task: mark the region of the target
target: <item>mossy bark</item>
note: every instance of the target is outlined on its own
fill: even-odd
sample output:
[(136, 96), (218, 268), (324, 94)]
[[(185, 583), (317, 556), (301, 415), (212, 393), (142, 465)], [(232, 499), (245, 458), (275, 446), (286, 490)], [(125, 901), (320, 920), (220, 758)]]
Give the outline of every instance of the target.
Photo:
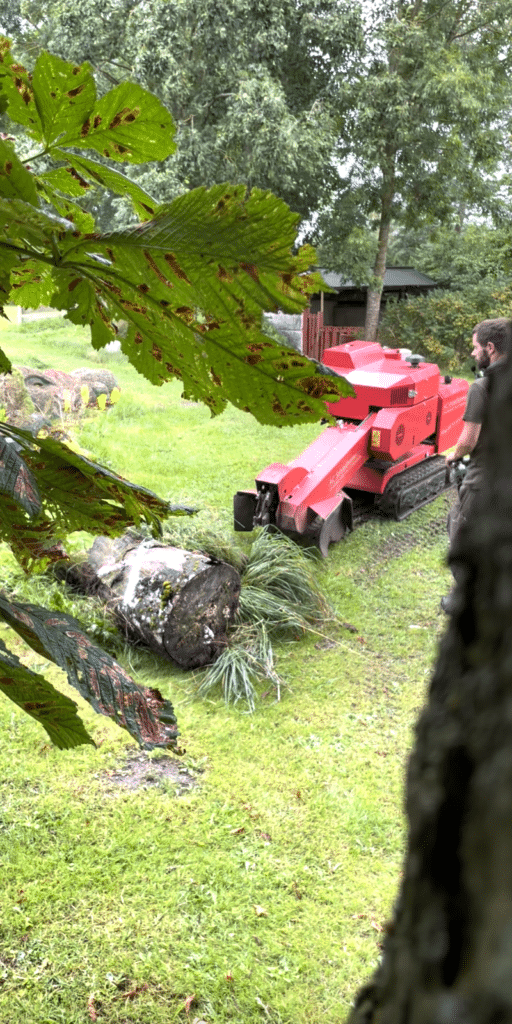
[(365, 319), (365, 340), (373, 342), (377, 340), (378, 334), (384, 276), (386, 271), (387, 255), (392, 216), (393, 204), (396, 186), (395, 177), (395, 154), (392, 147), (388, 147), (385, 160), (382, 169), (382, 185), (377, 253), (373, 270), (373, 279), (367, 290), (366, 312)]
[(406, 801), (409, 830), (401, 888), (384, 943), (381, 963), (372, 980), (360, 991), (349, 1019), (352, 1024), (449, 1024), (462, 1021), (475, 1024), (512, 1020), (512, 362), (494, 381), (486, 426), (488, 475), (477, 512), (452, 555), (463, 575), (456, 594), (457, 609), (443, 638), (426, 705), (417, 723), (415, 745), (408, 764)]
[(108, 604), (118, 624), (130, 642), (144, 644), (157, 653), (170, 658), (185, 669), (196, 668), (212, 663), (226, 646), (228, 628), (232, 623), (238, 607), (241, 577), (233, 567), (200, 552), (187, 551), (151, 541), (145, 541), (134, 532), (130, 531), (115, 540), (104, 537), (97, 537), (84, 565), (61, 565), (58, 574), (73, 586), (99, 598)]

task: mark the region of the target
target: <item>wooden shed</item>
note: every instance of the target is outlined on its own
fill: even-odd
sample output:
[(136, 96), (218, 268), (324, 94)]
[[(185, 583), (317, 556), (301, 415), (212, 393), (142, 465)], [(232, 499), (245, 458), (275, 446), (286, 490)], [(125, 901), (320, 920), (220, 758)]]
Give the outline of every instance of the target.
[[(318, 293), (311, 297), (310, 308), (302, 316), (302, 350), (304, 354), (320, 359), (324, 349), (361, 335), (365, 323), (367, 287), (357, 285), (335, 272), (320, 270), (324, 281), (334, 291)], [(388, 267), (385, 273), (381, 307), (383, 312), (390, 297), (401, 301), (406, 297), (426, 294), (438, 286), (433, 279), (411, 267)]]

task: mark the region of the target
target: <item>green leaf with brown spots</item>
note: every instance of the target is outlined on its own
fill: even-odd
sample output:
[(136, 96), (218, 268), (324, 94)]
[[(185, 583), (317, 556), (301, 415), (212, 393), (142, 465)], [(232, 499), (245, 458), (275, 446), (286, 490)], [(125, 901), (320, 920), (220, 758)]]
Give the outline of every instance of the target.
[(89, 326), (91, 330), (91, 340), (94, 348), (100, 349), (116, 338), (116, 328), (113, 323), (115, 319), (120, 319), (120, 313), (114, 314), (108, 303), (103, 296), (104, 289), (96, 284), (94, 278), (83, 277), (77, 270), (70, 271), (57, 269), (52, 272), (52, 283), (58, 287), (50, 296), (49, 303), (53, 308), (67, 310), (65, 315), (71, 322), (81, 326)]
[(6, 141), (0, 138), (0, 195), (7, 199), (17, 198), (36, 206), (38, 202), (36, 184), (33, 176), (25, 167), (16, 154), (12, 145)]
[[(11, 262), (18, 242), (18, 270), (13, 273), (12, 293), (33, 306), (42, 302), (64, 311), (71, 322), (90, 327), (93, 346), (101, 349), (116, 336), (115, 323), (122, 319), (128, 326), (121, 346), (135, 367), (156, 385), (176, 376), (183, 380), (185, 396), (205, 402), (214, 414), (221, 411), (228, 402), (252, 414), (263, 423), (278, 424), (320, 420), (325, 413), (325, 403), (348, 391), (341, 377), (321, 371), (315, 362), (269, 338), (261, 331), (262, 311), (280, 309), (293, 313), (305, 308), (310, 292), (320, 290), (321, 279), (307, 270), (314, 257), (310, 248), (291, 255), (298, 219), (281, 200), (257, 189), (248, 194), (243, 186), (224, 185), (191, 191), (158, 210), (154, 219), (127, 230), (102, 236), (94, 232), (81, 233), (78, 225), (34, 209), (17, 199), (9, 205), (9, 236), (0, 223), (0, 254), (3, 237)], [(7, 212), (7, 202), (0, 199), (0, 215)]]
[(345, 392), (347, 386), (340, 376), (321, 374), (316, 363), (261, 334), (262, 310), (300, 311), (306, 305), (309, 292), (320, 289), (320, 277), (307, 271), (314, 254), (308, 248), (294, 257), (291, 253), (298, 220), (285, 204), (270, 194), (254, 189), (248, 196), (243, 186), (224, 185), (192, 191), (160, 209), (154, 219), (131, 230), (77, 240), (67, 236), (62, 243), (62, 258), (52, 275), (58, 287), (49, 302), (64, 310), (73, 322), (91, 326), (93, 344), (100, 348), (113, 338), (112, 323), (121, 318), (129, 325), (121, 346), (137, 369), (157, 385), (175, 375), (183, 380), (185, 396), (205, 402), (215, 414), (229, 402), (252, 413), (263, 423), (318, 421), (325, 413), (325, 401)]
[[(58, 539), (75, 529), (117, 536), (133, 524), (146, 523), (156, 535), (160, 531), (160, 521), (170, 516), (192, 515), (196, 510), (187, 506), (171, 504), (146, 488), (133, 484), (105, 467), (72, 450), (53, 438), (33, 438), (29, 432), (5, 423), (0, 423), (0, 457), (4, 447), (7, 452), (14, 441), (10, 464), (4, 468), (5, 482), (0, 477), (0, 540), (10, 541), (18, 561), (25, 567), (34, 562), (52, 561), (61, 556), (57, 548)], [(13, 521), (15, 525), (14, 539), (12, 533)]]
[(43, 726), (53, 744), (60, 749), (70, 749), (82, 744), (95, 744), (77, 713), (77, 706), (72, 700), (61, 693), (41, 675), (33, 671), (23, 664), (14, 653), (10, 651), (0, 638), (0, 690), (19, 707)]
[(74, 65), (44, 51), (37, 59), (32, 78), (34, 97), (41, 123), (41, 136), (47, 150), (57, 142), (61, 145), (73, 144), (80, 126), (86, 121), (95, 105), (96, 97), (96, 88), (90, 64)]
[(60, 238), (64, 239), (67, 235), (72, 239), (72, 223), (54, 214), (35, 208), (24, 201), (16, 199), (8, 200), (0, 196), (0, 252), (9, 252), (12, 260), (11, 265), (21, 267), (30, 253), (43, 264), (53, 263), (58, 258), (52, 246), (52, 240), (57, 244)]
[[(78, 196), (83, 195), (91, 188), (104, 189), (130, 200), (133, 208), (140, 220), (144, 221), (154, 216), (158, 206), (152, 197), (133, 181), (117, 170), (83, 156), (72, 153), (56, 152), (54, 157), (67, 160), (68, 166), (61, 169), (60, 185), (65, 192), (67, 184), (69, 190), (66, 194)], [(41, 175), (42, 180), (48, 180), (48, 175)]]
[(38, 177), (38, 184), (41, 191), (46, 191), (53, 196), (57, 193), (74, 198), (82, 198), (87, 195), (91, 188), (91, 184), (79, 173), (71, 165), (58, 167), (42, 173)]
[(18, 305), (25, 309), (36, 308), (40, 305), (49, 305), (50, 298), (53, 293), (55, 286), (50, 265), (42, 265), (38, 260), (27, 260), (14, 276), (11, 288), (12, 300)]
[(50, 176), (52, 172), (48, 176), (42, 175), (38, 178), (37, 185), (40, 199), (54, 208), (58, 214), (77, 230), (83, 234), (89, 234), (93, 232), (95, 227), (95, 221), (93, 215), (85, 211), (79, 204), (68, 197), (58, 186), (61, 182), (59, 176), (54, 179)]
[(41, 136), (42, 125), (35, 101), (31, 78), (26, 69), (13, 58), (10, 41), (4, 37), (0, 35), (0, 92), (3, 102), (7, 102), (8, 114), (12, 121), (22, 125), (30, 135)]
[(32, 137), (39, 141), (46, 154), (68, 147), (93, 150), (112, 160), (127, 163), (145, 163), (151, 160), (164, 160), (175, 151), (175, 124), (168, 110), (155, 96), (135, 83), (123, 82), (97, 100), (95, 81), (89, 64), (74, 65), (44, 51), (38, 58), (32, 75), (13, 60), (8, 40), (0, 36), (0, 91), (6, 100), (9, 117), (24, 127)]
[[(54, 612), (32, 604), (13, 602), (0, 593), (0, 615), (37, 653), (51, 660), (67, 673), (69, 683), (87, 700), (97, 713), (110, 717), (126, 730), (145, 749), (175, 747), (178, 733), (176, 719), (171, 702), (163, 698), (158, 690), (148, 687), (139, 687), (117, 661), (94, 644), (74, 617), (62, 612)], [(87, 742), (89, 738), (83, 738), (78, 742)], [(88, 736), (84, 728), (82, 736)]]
[(98, 101), (74, 137), (69, 136), (62, 140), (60, 144), (95, 150), (108, 159), (127, 163), (144, 163), (151, 160), (164, 160), (175, 150), (174, 136), (175, 126), (170, 113), (157, 98), (134, 83), (125, 82), (111, 90)]
[[(19, 266), (19, 258), (16, 252), (9, 248), (7, 244), (3, 245), (0, 240), (0, 311), (6, 305), (18, 304), (12, 295), (11, 276), (11, 270)], [(0, 372), (6, 372), (1, 369)]]
[(0, 200), (0, 262), (4, 253), (12, 274), (11, 296), (28, 305), (47, 304), (64, 311), (71, 322), (90, 327), (93, 346), (101, 349), (116, 336), (115, 322), (123, 320), (128, 328), (121, 346), (139, 372), (158, 385), (175, 376), (183, 381), (185, 396), (207, 403), (213, 414), (221, 411), (228, 402), (254, 415), (261, 423), (278, 424), (320, 420), (325, 413), (325, 403), (348, 391), (346, 383), (338, 375), (329, 375), (306, 357), (268, 338), (261, 330), (262, 310), (299, 311), (306, 305), (309, 293), (320, 289), (320, 276), (307, 272), (314, 255), (310, 249), (291, 255), (298, 219), (280, 199), (256, 189), (247, 195), (243, 186), (223, 185), (192, 191), (159, 209), (152, 220), (121, 232), (104, 235), (80, 232), (80, 225), (36, 209), (21, 200)]

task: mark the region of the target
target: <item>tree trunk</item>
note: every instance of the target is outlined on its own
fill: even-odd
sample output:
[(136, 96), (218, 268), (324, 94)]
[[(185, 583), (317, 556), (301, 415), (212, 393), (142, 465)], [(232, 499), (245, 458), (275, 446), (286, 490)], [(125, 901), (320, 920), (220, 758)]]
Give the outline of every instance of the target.
[(365, 339), (372, 342), (377, 340), (384, 275), (386, 270), (387, 254), (395, 188), (394, 156), (391, 154), (387, 170), (383, 171), (383, 180), (377, 254), (373, 272), (373, 280), (367, 291), (366, 315), (365, 320)]
[(201, 553), (188, 551), (143, 540), (133, 532), (129, 531), (116, 541), (105, 537), (96, 537), (85, 564), (58, 563), (57, 574), (70, 585), (107, 603), (117, 622), (129, 641), (146, 645), (157, 653), (170, 658), (185, 669), (197, 668), (213, 662), (227, 644), (227, 631), (237, 611), (240, 588), (240, 576), (233, 567)]
[(477, 513), (462, 537), (454, 559), (463, 570), (456, 596), (457, 610), (449, 622), (441, 647), (427, 702), (417, 723), (415, 746), (408, 765), (406, 801), (409, 831), (401, 888), (383, 948), (382, 961), (372, 980), (359, 994), (350, 1018), (351, 1024), (458, 1024), (487, 1024), (512, 1020), (512, 359), (499, 378), (494, 379), (486, 432), (488, 476)]

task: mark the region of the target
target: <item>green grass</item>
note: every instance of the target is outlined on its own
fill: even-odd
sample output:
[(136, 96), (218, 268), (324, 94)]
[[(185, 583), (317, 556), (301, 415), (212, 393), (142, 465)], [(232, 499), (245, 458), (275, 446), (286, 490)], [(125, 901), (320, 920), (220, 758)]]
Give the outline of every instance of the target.
[[(136, 748), (121, 731), (76, 699), (98, 746), (63, 753), (50, 748), (41, 729), (6, 700), (0, 704), (0, 855), (3, 883), (0, 905), (0, 1024), (89, 1024), (95, 1012), (99, 1024), (167, 1024), (190, 1021), (289, 1024), (342, 1024), (356, 990), (377, 964), (382, 933), (396, 895), (403, 849), (403, 778), (413, 723), (422, 703), (444, 621), (438, 612), (439, 598), (449, 587), (444, 526), (448, 498), (443, 497), (402, 523), (369, 522), (315, 563), (318, 585), (338, 616), (299, 642), (273, 642), (277, 671), (286, 683), (278, 703), (271, 683), (251, 714), (225, 705), (221, 694), (201, 701), (196, 692), (201, 679), (138, 651), (125, 651), (120, 658), (140, 682), (156, 685), (174, 702), (181, 730), (182, 762), (195, 777), (196, 787), (180, 794), (170, 781), (130, 793), (114, 783), (112, 774)], [(189, 500), (202, 508), (195, 520), (169, 522), (168, 535), (183, 544), (211, 534), (247, 553), (253, 538), (231, 533), (232, 492), (248, 485), (266, 464), (295, 457), (318, 432), (318, 427), (271, 430), (232, 410), (213, 421), (205, 409), (182, 402), (178, 384), (152, 389), (119, 357), (107, 361), (123, 387), (119, 405), (105, 414), (87, 414), (80, 426), (80, 443), (128, 477), (175, 500)], [(94, 355), (79, 332), (64, 328), (41, 331), (3, 331), (2, 341), (14, 362), (71, 368), (92, 363)], [(57, 672), (32, 653), (27, 659), (76, 698)], [(14, 580), (11, 557), (0, 552), (4, 579)], [(45, 582), (38, 582), (38, 600), (44, 600)]]

